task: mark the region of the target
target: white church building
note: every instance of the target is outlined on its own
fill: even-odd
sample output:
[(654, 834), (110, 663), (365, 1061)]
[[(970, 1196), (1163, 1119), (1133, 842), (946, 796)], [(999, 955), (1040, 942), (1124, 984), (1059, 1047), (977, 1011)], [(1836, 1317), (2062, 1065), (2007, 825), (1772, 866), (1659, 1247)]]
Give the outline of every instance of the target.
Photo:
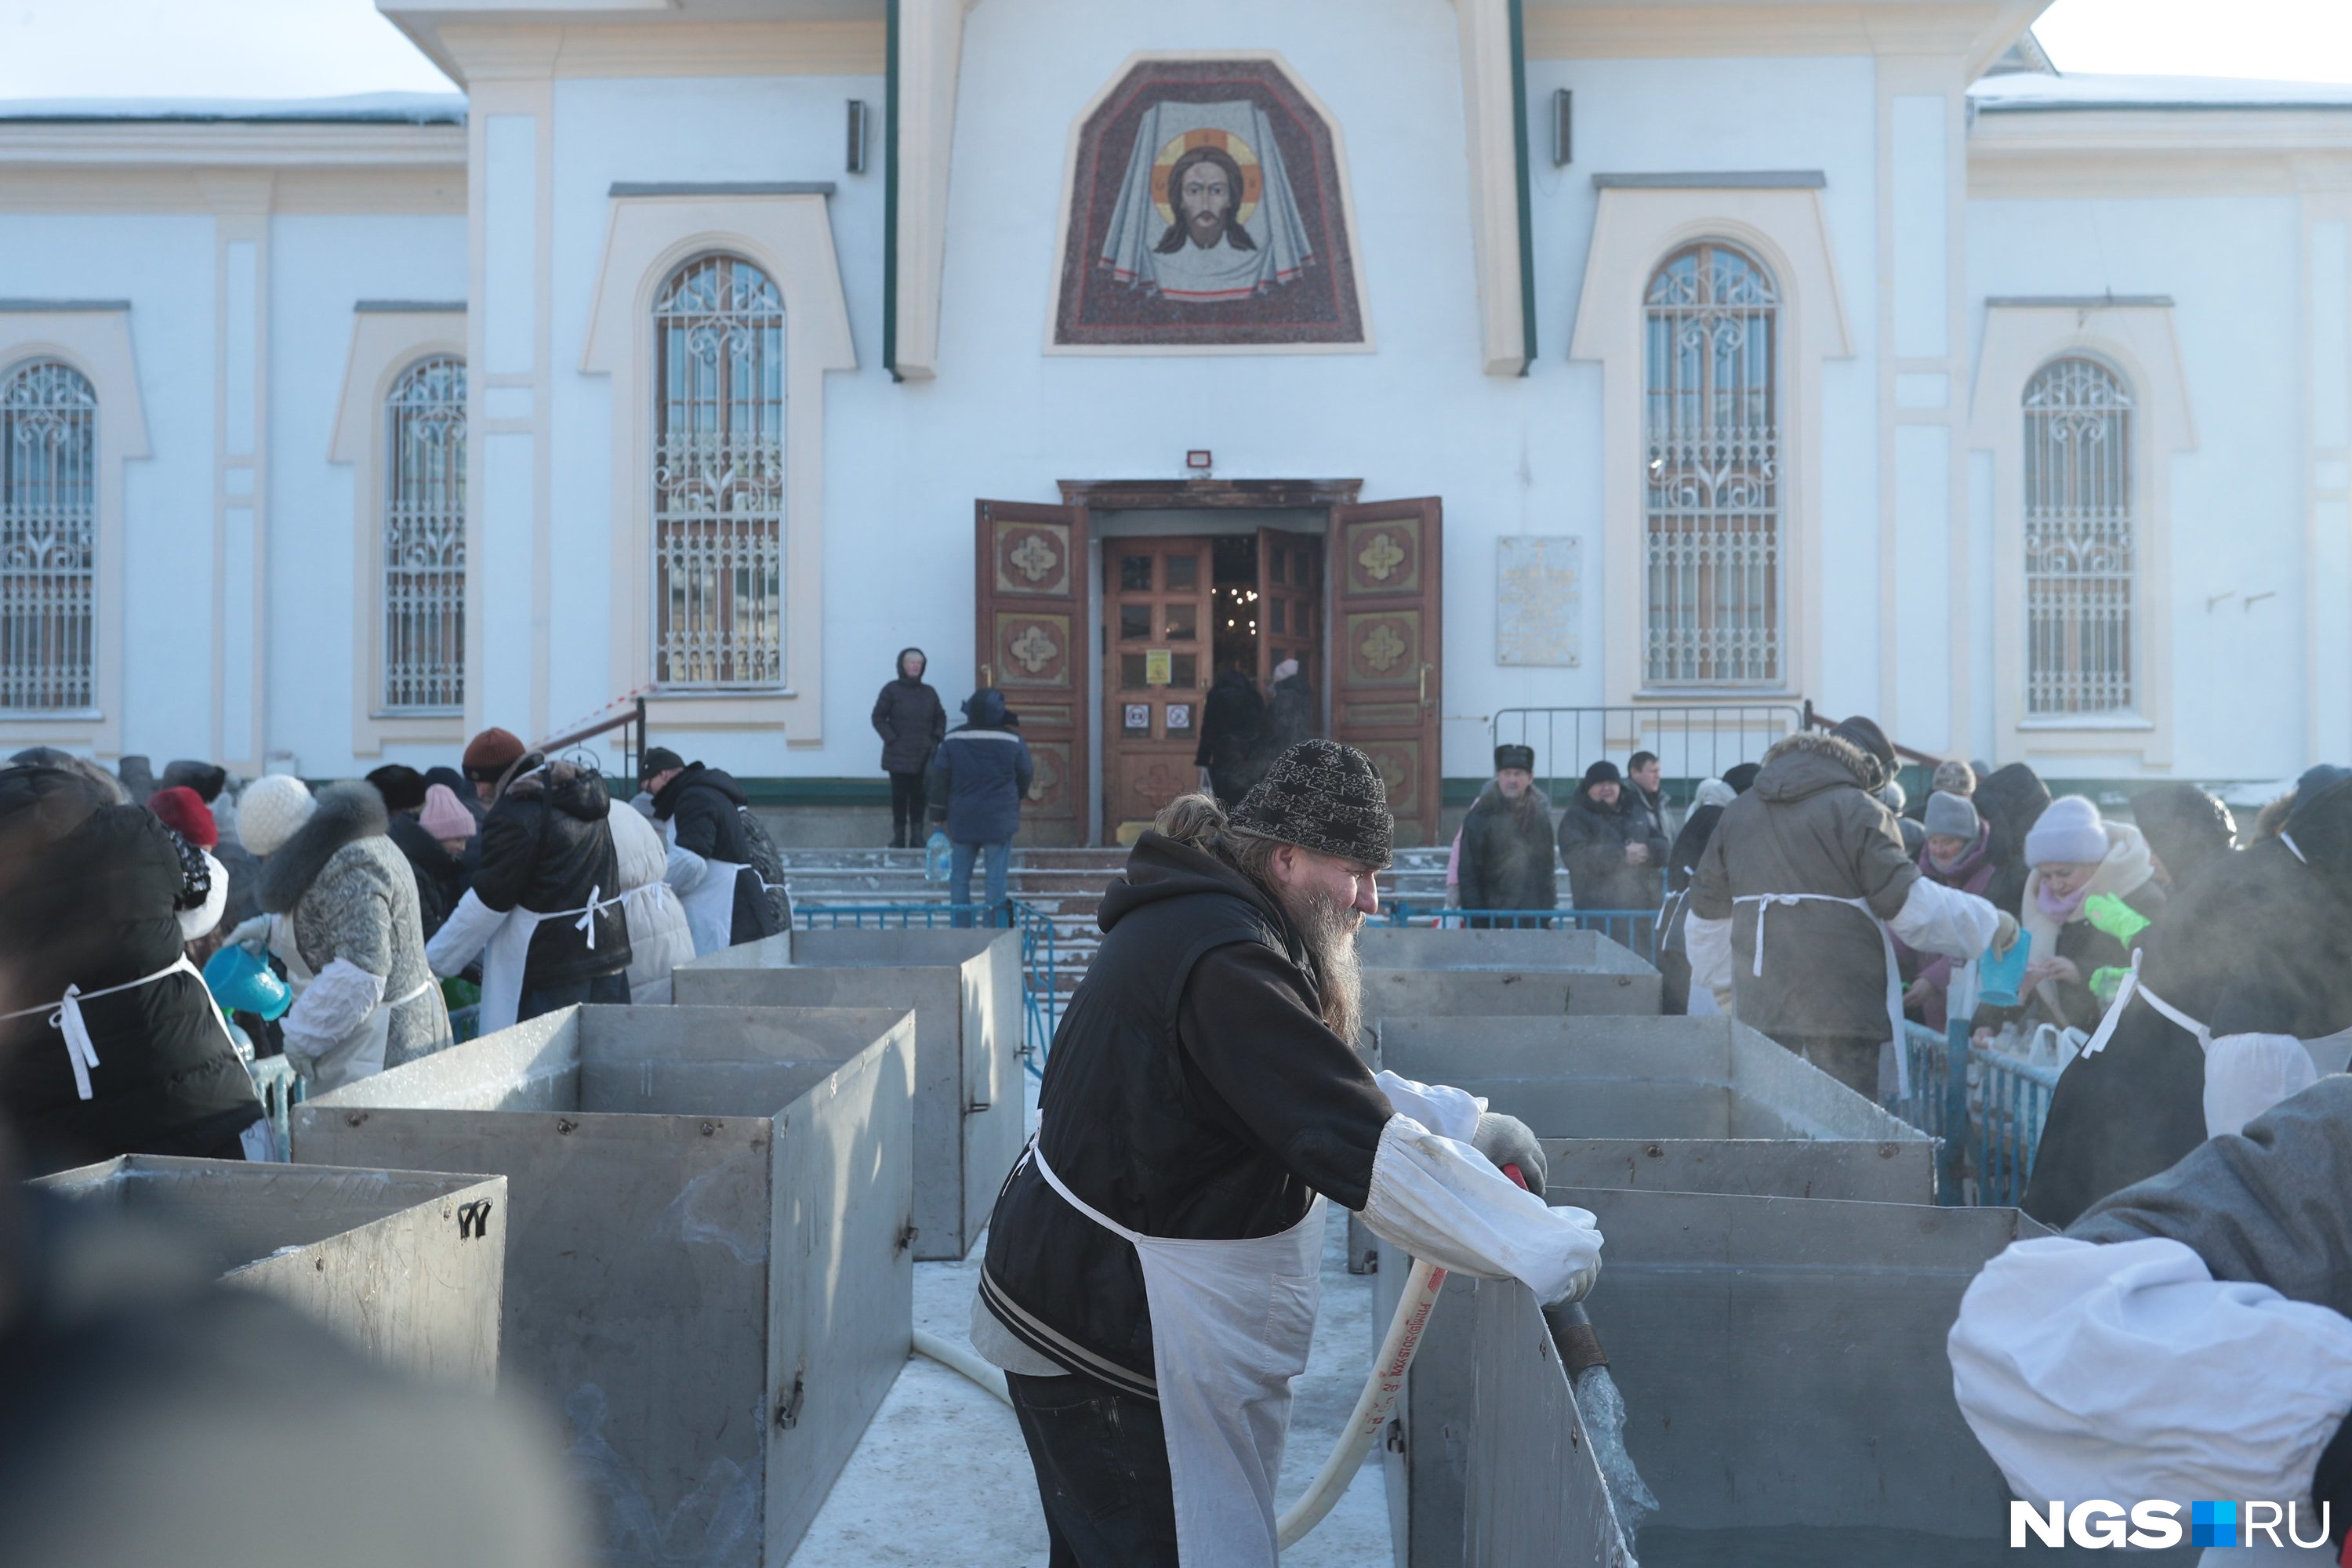
[(1497, 715), (1606, 708), (1612, 755), (1720, 704), (1870, 712), (1918, 752), (2025, 762), (2056, 781), (2273, 781), (2352, 753), (2352, 89), (2059, 75), (2029, 34), (2041, 0), (1862, 0), (1842, 5), (1559, 0), (378, 0), (464, 95), (276, 103), (0, 103), (0, 742), (329, 776), (446, 762), (484, 724), (544, 739), (643, 696), (656, 741), (733, 771), (778, 805), (863, 802), (883, 784), (867, 710), (902, 646), (922, 646), (949, 707), (980, 683), (1003, 688), (1038, 760), (1028, 839), (1099, 842), (1190, 782), (1203, 693), (1218, 669), (1301, 660), (1331, 730), (1379, 756), (1412, 842), (1486, 774)]

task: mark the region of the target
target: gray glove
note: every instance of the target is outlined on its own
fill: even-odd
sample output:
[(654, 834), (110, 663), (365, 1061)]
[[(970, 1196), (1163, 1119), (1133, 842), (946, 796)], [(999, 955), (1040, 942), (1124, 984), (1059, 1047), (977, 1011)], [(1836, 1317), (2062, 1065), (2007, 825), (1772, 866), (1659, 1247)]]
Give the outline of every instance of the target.
[(1529, 1128), (1517, 1118), (1489, 1111), (1481, 1113), (1473, 1139), (1474, 1146), (1501, 1169), (1512, 1165), (1517, 1166), (1529, 1190), (1540, 1198), (1545, 1194), (1547, 1165), (1542, 1148)]
[(227, 935), (226, 943), (243, 947), (257, 954), (267, 952), (271, 928), (271, 917), (266, 913), (250, 917), (233, 929)]

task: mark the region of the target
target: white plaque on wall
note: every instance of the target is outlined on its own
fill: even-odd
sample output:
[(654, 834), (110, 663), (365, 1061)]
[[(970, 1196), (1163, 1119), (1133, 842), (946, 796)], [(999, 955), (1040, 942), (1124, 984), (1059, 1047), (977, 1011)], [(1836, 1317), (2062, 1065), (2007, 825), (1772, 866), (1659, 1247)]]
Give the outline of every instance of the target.
[(1571, 536), (1516, 535), (1497, 540), (1497, 664), (1505, 666), (1575, 668), (1580, 664), (1581, 587), (1581, 540)]

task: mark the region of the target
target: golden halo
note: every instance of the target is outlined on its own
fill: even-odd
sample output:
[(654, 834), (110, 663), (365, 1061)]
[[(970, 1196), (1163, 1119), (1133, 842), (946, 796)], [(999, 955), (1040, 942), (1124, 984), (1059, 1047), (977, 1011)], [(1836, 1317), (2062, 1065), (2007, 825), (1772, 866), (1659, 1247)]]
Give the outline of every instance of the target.
[(1187, 132), (1168, 142), (1155, 157), (1151, 177), (1151, 194), (1156, 209), (1163, 222), (1173, 225), (1178, 219), (1166, 196), (1166, 172), (1188, 152), (1208, 145), (1223, 151), (1242, 171), (1243, 188), (1232, 222), (1244, 226), (1257, 210), (1264, 184), (1261, 165), (1249, 143), (1229, 132), (1210, 127)]

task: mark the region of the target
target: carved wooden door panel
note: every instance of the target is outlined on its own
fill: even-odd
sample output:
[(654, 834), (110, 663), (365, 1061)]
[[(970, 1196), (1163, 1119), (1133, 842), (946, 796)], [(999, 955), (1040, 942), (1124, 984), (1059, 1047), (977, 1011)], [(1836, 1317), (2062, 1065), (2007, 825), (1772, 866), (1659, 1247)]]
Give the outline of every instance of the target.
[(1103, 776), (1105, 836), (1115, 842), (1128, 837), (1121, 829), (1150, 822), (1171, 800), (1197, 787), (1196, 755), (1205, 693), (1212, 676), (1213, 546), (1207, 538), (1133, 538), (1103, 542), (1105, 647)]
[(1442, 506), (1437, 497), (1333, 507), (1330, 536), (1332, 714), (1334, 737), (1369, 753), (1384, 776), (1400, 847), (1435, 844), (1439, 836), (1442, 610)]
[(1033, 783), (1023, 810), (1022, 842), (1039, 846), (1083, 843), (1088, 831), (1085, 783), (1091, 692), (1087, 636), (1087, 527), (1084, 508), (982, 500), (977, 502), (976, 658), (979, 684), (1001, 689), (1035, 759)]

